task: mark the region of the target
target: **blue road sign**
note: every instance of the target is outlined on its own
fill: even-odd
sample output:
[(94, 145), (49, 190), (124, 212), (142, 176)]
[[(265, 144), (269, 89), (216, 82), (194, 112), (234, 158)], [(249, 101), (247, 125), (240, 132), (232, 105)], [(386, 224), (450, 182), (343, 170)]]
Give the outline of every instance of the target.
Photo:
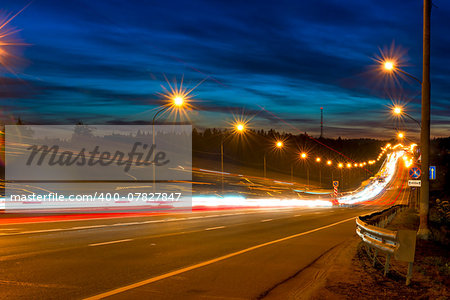
[(429, 179), (431, 180), (435, 180), (436, 178), (436, 166), (429, 166)]
[(421, 173), (420, 168), (416, 167), (412, 167), (409, 171), (409, 176), (414, 179), (416, 179), (420, 178)]
[(338, 187), (339, 185), (339, 181), (333, 181), (333, 185), (334, 187)]

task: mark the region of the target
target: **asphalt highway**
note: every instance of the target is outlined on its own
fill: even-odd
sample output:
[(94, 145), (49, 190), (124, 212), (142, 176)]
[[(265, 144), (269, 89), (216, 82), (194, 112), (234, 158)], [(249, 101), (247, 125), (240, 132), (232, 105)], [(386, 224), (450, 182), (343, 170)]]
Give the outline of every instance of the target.
[(117, 218), (76, 219), (35, 222), (18, 222), (0, 225), (0, 299), (98, 299), (102, 298), (121, 299), (247, 299), (262, 298), (274, 287), (298, 273), (322, 255), (355, 235), (355, 217), (397, 203), (406, 203), (408, 192), (405, 185), (406, 177), (402, 170), (382, 195), (368, 202), (350, 207), (313, 208), (279, 208), (212, 210), (189, 213), (165, 214), (146, 216), (128, 216)]

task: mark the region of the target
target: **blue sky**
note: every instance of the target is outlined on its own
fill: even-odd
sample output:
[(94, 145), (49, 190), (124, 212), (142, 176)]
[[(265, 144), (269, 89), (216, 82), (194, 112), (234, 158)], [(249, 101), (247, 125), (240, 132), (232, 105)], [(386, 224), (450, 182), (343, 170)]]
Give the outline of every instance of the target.
[[(226, 127), (236, 114), (254, 116), (250, 127), (319, 134), (320, 107), (324, 107), (325, 136), (390, 138), (395, 134), (395, 128), (406, 129), (417, 137), (416, 125), (408, 121), (399, 122), (389, 117), (388, 108), (392, 100), (407, 104), (407, 112), (420, 119), (420, 86), (412, 81), (400, 79), (400, 84), (388, 88), (373, 67), (379, 48), (388, 47), (394, 42), (396, 51), (402, 52), (403, 69), (421, 78), (422, 24), (422, 1), (331, 1), (100, 1), (60, 1), (34, 0), (10, 25), (21, 30), (18, 36), (29, 46), (13, 48), (24, 59), (13, 75), (0, 68), (0, 92), (1, 118), (7, 123), (19, 117), (28, 123), (51, 124), (72, 124), (79, 121), (90, 124), (138, 124), (150, 121), (161, 100), (162, 85), (167, 86), (164, 75), (171, 81), (184, 79), (186, 86), (192, 87), (202, 82), (195, 90), (195, 110), (188, 113), (193, 125), (199, 127)], [(432, 16), (432, 135), (448, 137), (450, 130), (448, 119), (450, 112), (448, 86), (450, 66), (449, 2), (435, 1)], [(0, 3), (0, 9), (5, 12), (15, 12), (27, 5), (27, 0), (6, 1)]]

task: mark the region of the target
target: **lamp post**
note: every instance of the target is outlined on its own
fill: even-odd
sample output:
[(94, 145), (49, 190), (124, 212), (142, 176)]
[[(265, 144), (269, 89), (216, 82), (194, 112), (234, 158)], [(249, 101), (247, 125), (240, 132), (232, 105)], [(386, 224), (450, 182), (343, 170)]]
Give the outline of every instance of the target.
[(384, 69), (389, 72), (396, 71), (401, 73), (418, 82), (421, 86), (421, 122), (419, 123), (421, 126), (420, 145), (421, 153), (421, 173), (425, 175), (421, 178), (420, 196), (420, 207), (419, 211), (420, 219), (420, 223), (418, 233), (418, 237), (424, 239), (428, 239), (431, 233), (428, 227), (429, 201), (429, 179), (427, 175), (429, 171), (430, 139), (430, 55), (430, 21), (432, 2), (431, 0), (423, 0), (423, 56), (422, 81), (408, 73), (396, 67), (394, 63), (390, 61), (384, 61)]
[(152, 155), (153, 163), (152, 162), (153, 170), (153, 191), (155, 191), (156, 186), (156, 171), (155, 167), (154, 158), (156, 151), (156, 147), (155, 143), (156, 141), (155, 122), (158, 116), (159, 115), (164, 112), (170, 108), (176, 108), (180, 109), (184, 106), (185, 102), (184, 98), (180, 96), (176, 96), (172, 98), (171, 103), (165, 105), (159, 110), (155, 113), (152, 119), (152, 145), (154, 148)]
[(310, 185), (309, 178), (309, 167), (306, 162), (307, 156), (308, 155), (304, 152), (303, 151), (300, 155), (301, 159), (303, 159), (304, 163), (305, 162), (307, 174), (307, 183), (308, 189)]
[[(267, 151), (264, 151), (263, 164), (263, 169), (264, 179), (266, 179), (267, 175), (267, 158), (266, 160)], [(283, 141), (277, 140), (274, 145), (277, 149), (281, 149), (285, 146), (284, 145)], [(292, 174), (291, 177), (292, 179)]]
[(321, 170), (321, 166), (320, 161), (321, 163), (321, 159), (322, 158), (318, 157), (317, 156), (316, 161), (319, 165), (319, 187), (323, 186), (322, 185)]
[[(224, 138), (224, 133), (222, 133), (221, 140), (220, 148), (221, 156), (221, 181), (222, 195), (224, 191), (224, 142), (225, 136)], [(246, 124), (242, 122), (239, 122), (234, 124), (234, 133), (239, 134), (244, 134), (246, 131)]]
[[(332, 167), (332, 161), (331, 160), (327, 160), (327, 164), (328, 166)], [(333, 176), (334, 178), (333, 174), (333, 170), (331, 167), (331, 180), (332, 178), (331, 182), (332, 181), (334, 180)]]

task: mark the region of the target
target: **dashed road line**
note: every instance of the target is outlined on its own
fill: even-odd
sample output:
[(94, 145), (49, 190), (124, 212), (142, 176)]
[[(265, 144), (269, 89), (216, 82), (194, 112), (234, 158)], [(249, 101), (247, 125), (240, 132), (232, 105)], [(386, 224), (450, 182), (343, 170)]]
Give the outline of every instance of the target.
[(206, 228), (205, 231), (213, 230), (225, 228), (225, 226), (218, 226), (216, 227)]
[(121, 240), (118, 240), (105, 242), (89, 244), (88, 246), (93, 247), (93, 246), (97, 246), (113, 244), (125, 242), (131, 241), (134, 239), (125, 239)]

